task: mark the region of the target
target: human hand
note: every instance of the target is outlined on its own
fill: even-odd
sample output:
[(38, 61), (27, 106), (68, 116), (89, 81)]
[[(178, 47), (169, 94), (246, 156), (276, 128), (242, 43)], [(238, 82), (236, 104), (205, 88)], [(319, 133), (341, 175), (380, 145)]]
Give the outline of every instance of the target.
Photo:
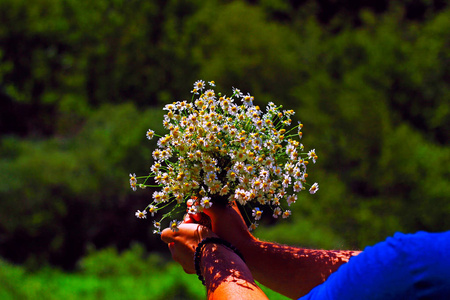
[(235, 202), (232, 206), (216, 204), (211, 206), (209, 209), (204, 209), (203, 213), (186, 215), (185, 222), (192, 222), (204, 224), (209, 224), (215, 234), (231, 243), (243, 251), (242, 247), (254, 239), (254, 238), (250, 233), (241, 214)]
[[(195, 249), (200, 241), (207, 237), (218, 237), (210, 229), (200, 224), (183, 222), (178, 227), (178, 231), (173, 231), (168, 228), (162, 231), (161, 238), (165, 243), (167, 243), (173, 259), (181, 265), (186, 273), (191, 274), (195, 273), (194, 260), (193, 261)], [(186, 217), (184, 220), (190, 222)]]

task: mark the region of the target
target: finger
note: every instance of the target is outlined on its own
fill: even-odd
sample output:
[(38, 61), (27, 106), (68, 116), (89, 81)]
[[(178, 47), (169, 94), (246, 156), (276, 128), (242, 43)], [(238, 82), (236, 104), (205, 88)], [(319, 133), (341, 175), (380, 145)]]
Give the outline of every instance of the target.
[(161, 240), (164, 242), (168, 244), (175, 241), (175, 235), (173, 231), (171, 229), (167, 228), (161, 232)]

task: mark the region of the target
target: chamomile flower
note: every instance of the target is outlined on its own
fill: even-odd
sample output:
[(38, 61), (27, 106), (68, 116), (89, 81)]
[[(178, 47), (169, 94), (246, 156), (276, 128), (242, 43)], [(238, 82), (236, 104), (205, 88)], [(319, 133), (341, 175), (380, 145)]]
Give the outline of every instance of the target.
[(283, 179), (282, 182), (283, 187), (285, 187), (285, 188), (289, 186), (291, 183), (291, 179), (289, 175), (287, 174), (285, 174)]
[(157, 207), (156, 207), (152, 205), (150, 205), (149, 208), (149, 212), (151, 215), (153, 217), (157, 210)]
[(298, 192), (302, 191), (303, 187), (302, 182), (300, 181), (295, 181), (293, 185), (293, 188), (294, 192)]
[(219, 196), (224, 196), (228, 194), (229, 194), (230, 189), (230, 185), (228, 183), (222, 187), (219, 193), (221, 195)]
[(303, 173), (298, 166), (296, 166), (293, 171), (293, 177), (296, 179), (300, 179), (298, 178), (302, 177)]
[(285, 170), (291, 177), (294, 173), (295, 167), (293, 163), (286, 163), (284, 169), (285, 167)]
[(232, 87), (233, 95), (233, 96), (237, 96), (235, 97), (239, 98), (243, 96), (243, 94), (240, 90), (240, 89)]
[(289, 210), (287, 210), (283, 212), (282, 217), (283, 218), (287, 218), (291, 215), (291, 211)]
[(146, 135), (147, 139), (151, 140), (154, 136), (154, 131), (150, 129), (146, 132)]
[(282, 174), (282, 169), (280, 167), (276, 166), (272, 168), (272, 173), (276, 175), (277, 176), (281, 176)]
[(259, 225), (255, 222), (254, 222), (252, 223), (251, 223), (248, 229), (250, 231), (251, 231), (255, 230), (258, 226)]
[(131, 174), (132, 173), (129, 174), (130, 178), (130, 182), (136, 182), (137, 181), (136, 176), (136, 174), (135, 173)]
[(169, 228), (174, 232), (180, 231), (179, 230), (179, 228), (178, 228), (181, 223), (181, 221), (174, 220), (170, 222)]
[(281, 205), (280, 199), (281, 200), (279, 197), (276, 196), (272, 198), (272, 205), (277, 206), (277, 207)]
[(152, 172), (156, 174), (157, 173), (160, 171), (161, 165), (160, 163), (156, 162), (155, 165), (154, 163), (150, 169)]
[(205, 88), (205, 82), (203, 80), (199, 80), (195, 82), (194, 85), (194, 89), (197, 90), (201, 90)]
[(198, 209), (196, 205), (190, 205), (192, 206), (188, 207), (188, 214), (196, 214), (198, 213)]
[(252, 175), (253, 175), (256, 169), (254, 165), (252, 164), (248, 164), (246, 165), (245, 166), (245, 170), (247, 174)]
[(254, 189), (259, 190), (263, 188), (263, 179), (258, 177), (257, 177), (252, 180), (252, 185)]
[(214, 90), (210, 89), (206, 91), (205, 90), (204, 96), (205, 94), (206, 99), (210, 100), (214, 100), (216, 99)]
[(297, 199), (297, 195), (291, 195), (287, 197), (287, 202), (289, 207), (292, 203), (295, 203)]
[(310, 194), (314, 194), (319, 190), (319, 186), (318, 183), (314, 183), (309, 190)]
[(278, 218), (282, 213), (282, 211), (280, 207), (275, 207), (274, 211), (273, 212), (273, 218)]
[(238, 171), (237, 171), (233, 169), (229, 169), (226, 176), (229, 181), (233, 181), (232, 182), (237, 180), (238, 178)]
[(155, 228), (159, 231), (161, 228), (161, 223), (157, 221), (153, 221), (153, 224)]
[[(234, 166), (234, 169), (239, 173), (243, 173), (245, 169), (245, 165), (240, 161), (237, 161)], [(239, 158), (241, 157), (236, 157), (237, 160), (241, 159)]]
[(157, 203), (163, 202), (161, 201), (163, 200), (162, 197), (163, 193), (159, 191), (155, 191), (152, 196), (153, 196), (154, 201)]
[(244, 96), (243, 95), (241, 99), (244, 105), (247, 106), (252, 106), (253, 104), (254, 97), (249, 94), (248, 94)]
[(212, 204), (211, 199), (210, 197), (202, 197), (202, 199), (200, 203), (200, 204), (203, 208), (208, 209), (212, 206), (213, 202)]
[(138, 210), (137, 211), (135, 214), (136, 217), (141, 219), (145, 219), (146, 217), (147, 212), (146, 211), (142, 211)]
[(263, 211), (261, 210), (257, 207), (256, 208), (252, 210), (252, 215), (255, 219), (256, 220), (260, 220), (262, 215)]
[(137, 183), (136, 174), (131, 174), (131, 173), (129, 174), (130, 178), (130, 186), (134, 192), (135, 191), (137, 190)]
[(267, 180), (270, 174), (269, 171), (264, 168), (261, 168), (259, 174), (259, 176), (262, 178), (260, 179)]
[(152, 155), (154, 159), (158, 161), (161, 160), (161, 151), (158, 149), (157, 149), (153, 151)]
[(313, 160), (313, 164), (314, 162), (315, 164), (318, 157), (315, 152), (315, 149), (311, 150), (308, 153), (308, 157)]

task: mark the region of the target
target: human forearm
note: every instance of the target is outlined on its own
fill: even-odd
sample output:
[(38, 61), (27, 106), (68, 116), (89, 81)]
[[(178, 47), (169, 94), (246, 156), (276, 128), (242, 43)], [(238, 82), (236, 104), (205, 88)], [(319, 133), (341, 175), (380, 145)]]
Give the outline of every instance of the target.
[(347, 262), (350, 257), (358, 254), (358, 251), (315, 250), (299, 248), (267, 242), (263, 242), (258, 240), (252, 236), (248, 236), (239, 240), (235, 239), (236, 246), (242, 253), (250, 270), (257, 281), (266, 286), (282, 294), (295, 299), (309, 292), (311, 289), (325, 281), (328, 276), (339, 268), (343, 264)]
[(201, 271), (205, 279), (208, 295), (208, 299), (267, 299), (266, 296), (254, 282), (251, 272), (241, 258), (228, 248), (220, 245), (212, 244), (208, 244), (203, 248), (203, 252), (201, 258)]
[(280, 245), (273, 243), (259, 241), (249, 232), (236, 206), (230, 207), (213, 207), (205, 212), (212, 219), (212, 230), (220, 237), (226, 240), (238, 248), (242, 253), (250, 270), (257, 281), (274, 290), (289, 297), (297, 298), (307, 293), (314, 287), (321, 283), (342, 264), (348, 261), (350, 257), (359, 253), (358, 251), (338, 251), (312, 250)]

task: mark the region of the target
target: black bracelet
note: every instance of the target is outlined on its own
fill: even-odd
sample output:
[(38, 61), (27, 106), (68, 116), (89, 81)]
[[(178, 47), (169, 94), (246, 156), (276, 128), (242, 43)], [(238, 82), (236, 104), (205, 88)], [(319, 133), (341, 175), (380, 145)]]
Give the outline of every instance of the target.
[(234, 246), (230, 243), (220, 238), (216, 237), (207, 237), (202, 240), (198, 245), (195, 250), (194, 255), (194, 263), (195, 269), (199, 279), (202, 283), (204, 286), (205, 284), (205, 280), (201, 272), (200, 267), (200, 261), (202, 253), (203, 247), (207, 244), (211, 243), (223, 245), (233, 251), (245, 262), (243, 256), (239, 250)]

